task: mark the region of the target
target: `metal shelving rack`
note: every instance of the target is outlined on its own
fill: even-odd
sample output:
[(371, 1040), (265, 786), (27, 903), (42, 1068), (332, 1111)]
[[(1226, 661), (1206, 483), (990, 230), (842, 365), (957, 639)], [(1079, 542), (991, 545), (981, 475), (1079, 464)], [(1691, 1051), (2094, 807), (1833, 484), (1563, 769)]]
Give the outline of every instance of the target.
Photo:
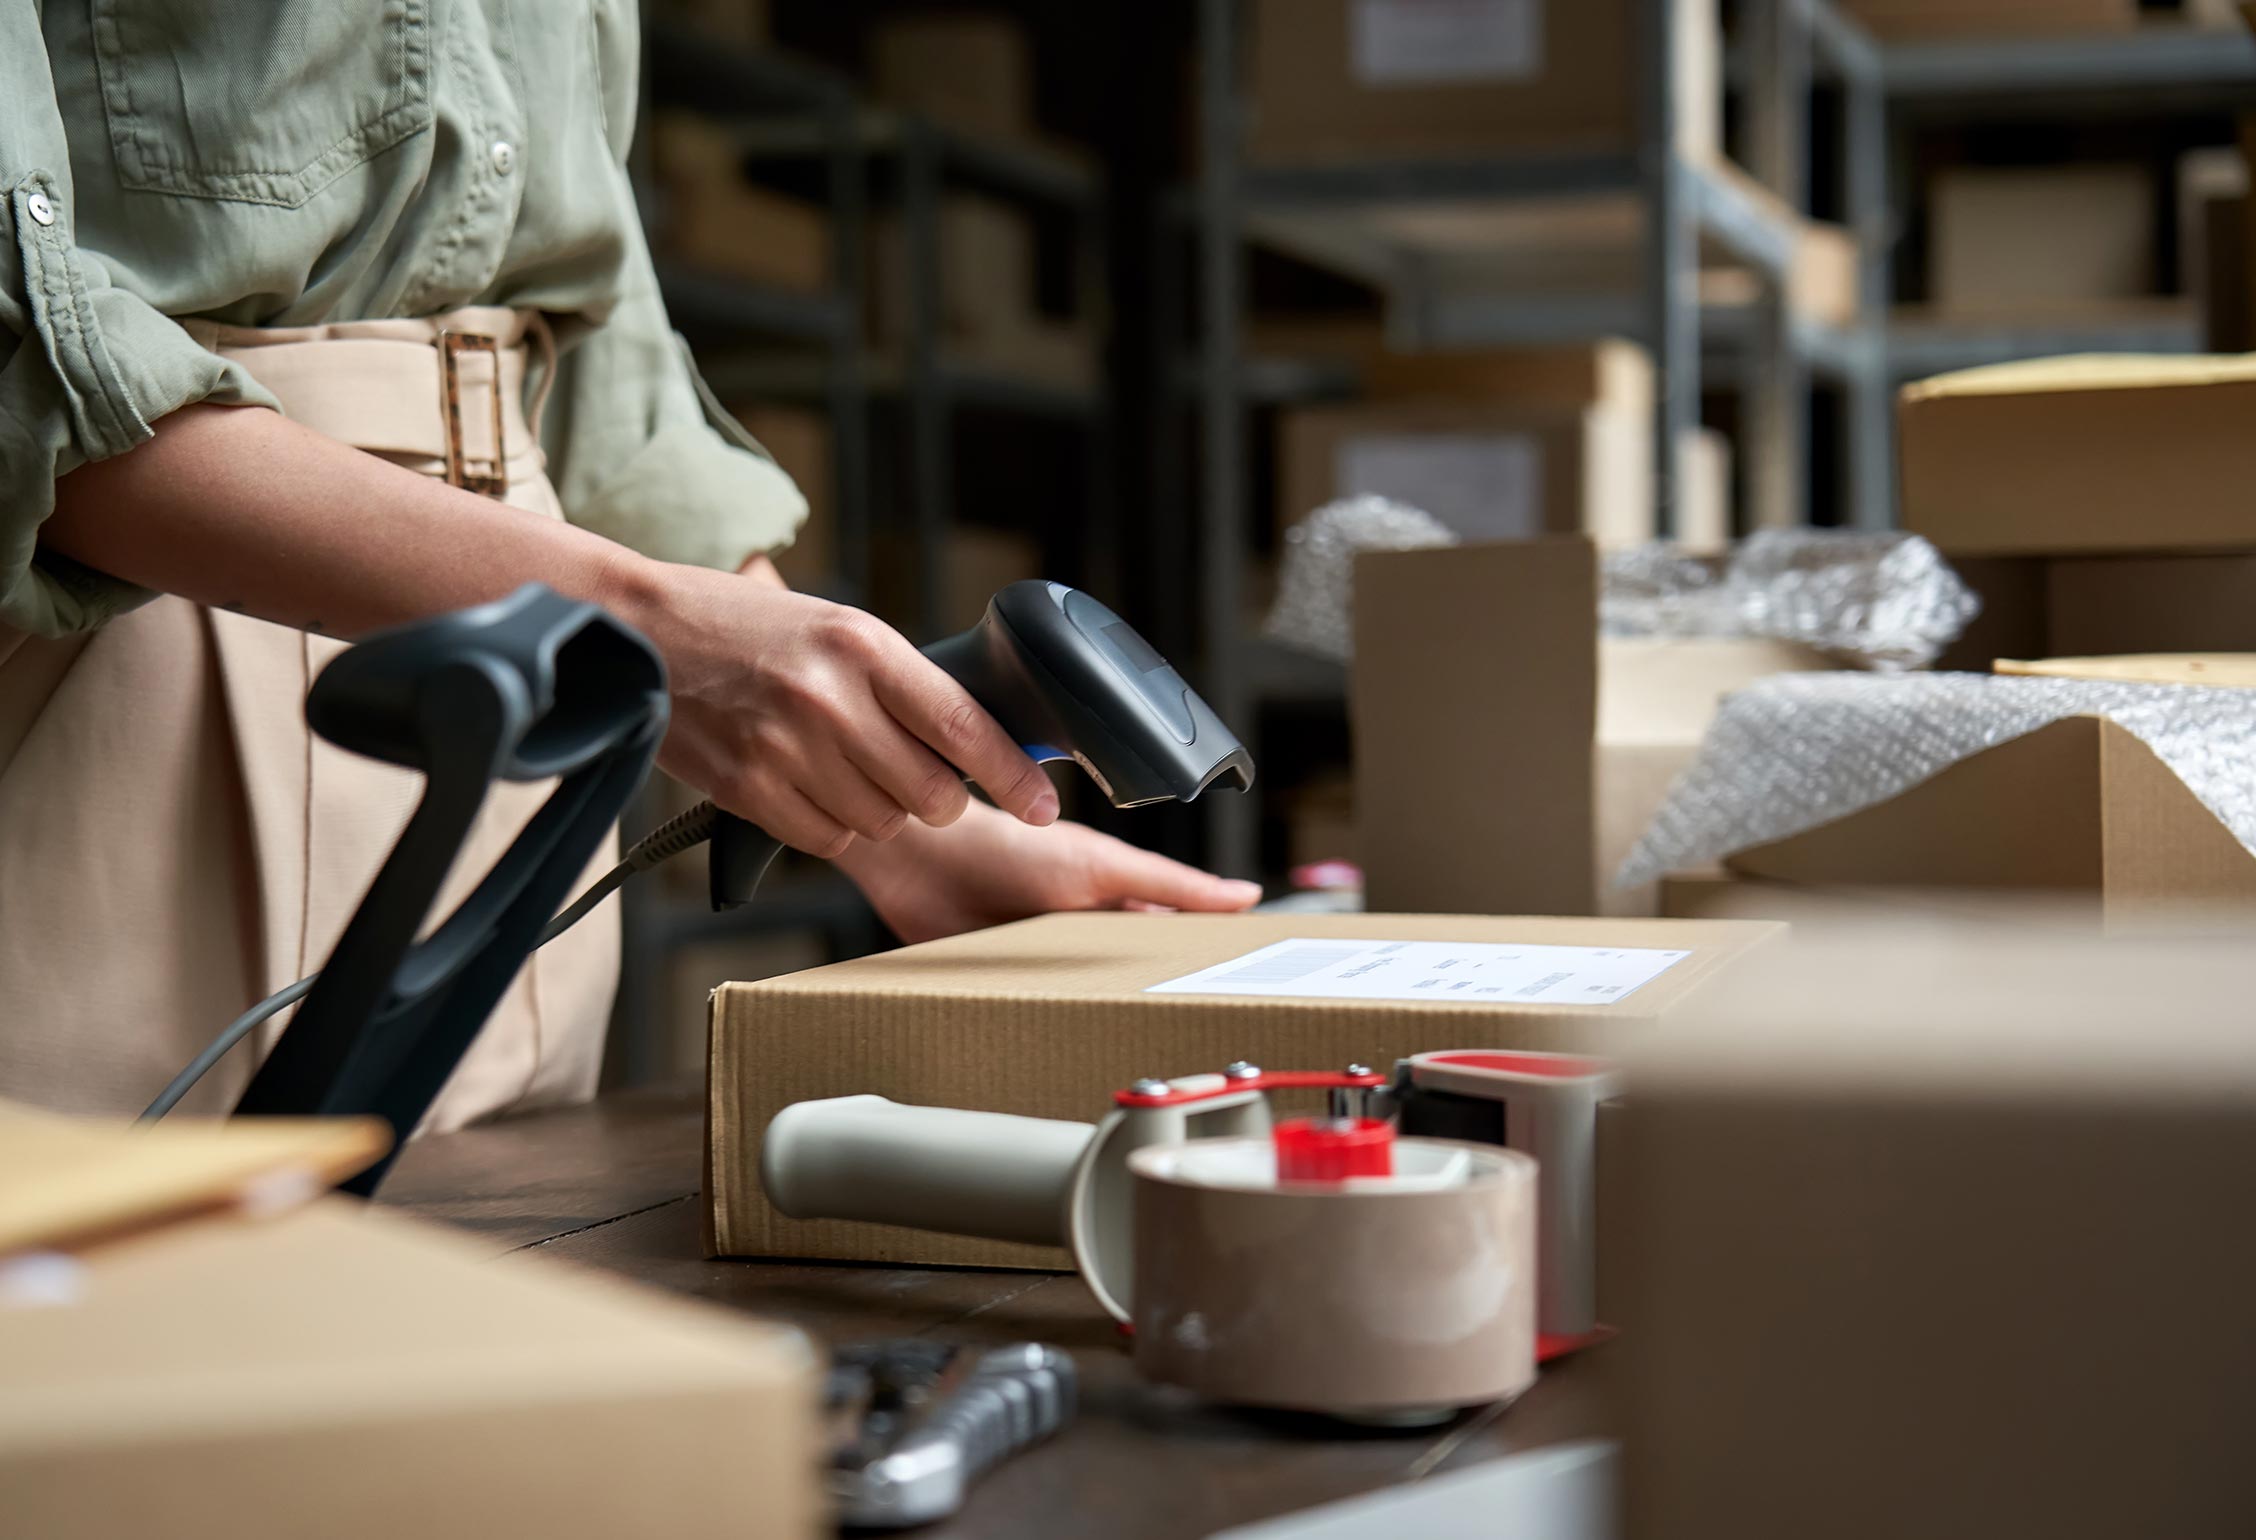
[[(1200, 166), (1196, 195), (1199, 443), (1202, 457), (1197, 518), (1202, 687), (1226, 721), (1253, 722), (1264, 695), (1306, 693), (1305, 671), (1272, 669), (1262, 649), (1241, 636), (1247, 526), (1246, 413), (1255, 376), (1240, 351), (1245, 242), (1262, 217), (1405, 202), (1493, 202), (1572, 195), (1633, 195), (1641, 204), (1647, 235), (1640, 291), (1577, 318), (1584, 336), (1623, 331), (1652, 352), (1658, 386), (1653, 425), (1656, 528), (1670, 529), (1676, 497), (1676, 447), (1699, 421), (1704, 319), (1697, 289), (1703, 238), (1757, 274), (1762, 292), (1751, 316), (1714, 317), (1714, 341), (1732, 346), (1745, 395), (1751, 516), (1758, 525), (1800, 523), (1808, 377), (1816, 371), (1842, 380), (1850, 400), (1851, 515), (1858, 524), (1885, 523), (1891, 498), (1885, 360), (1876, 320), (1887, 289), (1886, 141), (1878, 49), (1823, 0), (1749, 0), (1749, 34), (1762, 67), (1746, 72), (1748, 172), (1790, 210), (1803, 207), (1810, 79), (1819, 68), (1841, 79), (1847, 104), (1846, 190), (1860, 257), (1861, 323), (1845, 333), (1796, 318), (1787, 299), (1796, 228), (1730, 175), (1679, 150), (1679, 13), (1671, 0), (1640, 0), (1640, 118), (1636, 146), (1608, 154), (1534, 154), (1274, 169), (1243, 164), (1238, 56), (1244, 18), (1239, 0), (1199, 0)], [(1528, 307), (1510, 299), (1437, 301), (1420, 294), (1414, 263), (1390, 299), (1391, 327), (1410, 346), (1527, 340)], [(1208, 859), (1220, 869), (1249, 875), (1255, 869), (1258, 808), (1250, 799), (1218, 799), (1209, 819)]]

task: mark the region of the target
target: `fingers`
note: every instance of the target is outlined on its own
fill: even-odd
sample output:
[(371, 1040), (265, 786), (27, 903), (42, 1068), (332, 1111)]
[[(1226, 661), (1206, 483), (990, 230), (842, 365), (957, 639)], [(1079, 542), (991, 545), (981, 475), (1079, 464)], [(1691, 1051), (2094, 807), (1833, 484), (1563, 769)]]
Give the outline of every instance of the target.
[(751, 821), (787, 845), (823, 860), (835, 860), (855, 842), (853, 831), (820, 808), (786, 780), (773, 775), (747, 777), (729, 800), (720, 803), (725, 809)]
[(903, 653), (872, 672), (878, 700), (902, 727), (984, 789), (998, 808), (1028, 823), (1043, 826), (1055, 821), (1060, 810), (1057, 795), (1042, 770), (952, 678), (903, 644)]
[(1131, 909), (1168, 909), (1193, 912), (1237, 912), (1250, 907), (1263, 896), (1258, 883), (1218, 877), (1160, 855), (1115, 841), (1096, 876), (1108, 905)]
[(894, 806), (933, 828), (954, 824), (969, 804), (970, 796), (958, 771), (909, 734), (886, 711), (872, 710), (876, 721), (863, 727), (848, 739), (847, 751), (856, 768)]

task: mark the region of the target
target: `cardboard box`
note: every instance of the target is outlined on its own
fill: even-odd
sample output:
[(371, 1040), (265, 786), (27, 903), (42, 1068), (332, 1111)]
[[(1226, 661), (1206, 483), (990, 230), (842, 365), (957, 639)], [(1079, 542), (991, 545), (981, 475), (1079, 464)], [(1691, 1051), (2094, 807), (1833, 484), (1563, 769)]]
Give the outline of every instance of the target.
[(748, 46), (763, 46), (771, 40), (770, 0), (664, 0), (653, 9), (659, 17), (677, 22), (707, 37)]
[(2134, 735), (2105, 719), (2074, 716), (1984, 750), (1892, 798), (1804, 833), (1733, 854), (1723, 864), (1736, 873), (1810, 885), (2096, 892), (2105, 922), (2145, 925), (2160, 915), (2213, 909), (2236, 912), (2256, 903), (2256, 856)]
[(1467, 540), (1490, 541), (1582, 533), (1609, 549), (1641, 544), (1654, 533), (1649, 417), (1603, 408), (1583, 409), (1422, 401), (1294, 408), (1280, 414), (1279, 529), (1290, 526), (1327, 501), (1364, 492), (1385, 495), (1424, 509)]
[[(996, 591), (1012, 582), (1044, 576), (1040, 544), (1024, 534), (972, 525), (957, 525), (947, 529), (938, 553), (940, 568), (940, 614), (935, 618), (945, 635), (975, 624)], [(880, 532), (873, 542), (872, 607), (879, 615), (904, 621), (917, 614), (918, 565), (914, 540), (891, 532)]]
[(1991, 37), (2004, 38), (2119, 33), (2135, 30), (2139, 23), (2139, 0), (1843, 0), (1843, 9), (1877, 37), (1888, 42)]
[(493, 1257), (486, 1246), (356, 1203), (334, 1198), (276, 1219), (207, 1218), (87, 1252), (77, 1298), (51, 1307), (0, 1310), (0, 1534), (29, 1537), (158, 1535), (203, 1540), (319, 1535), (334, 1540), (467, 1540), (505, 1534), (572, 1540), (635, 1534), (721, 1534), (803, 1538), (829, 1533), (818, 1488), (818, 1368), (799, 1335), (532, 1258)]
[[(984, 194), (956, 193), (940, 199), (935, 222), (939, 282), (937, 332), (944, 339), (975, 338), (1013, 331), (1032, 323), (1036, 315), (1036, 245), (1031, 221), (1025, 210)], [(872, 222), (872, 259), (869, 265), (869, 323), (872, 339), (882, 344), (902, 342), (911, 334), (911, 275), (903, 220), (887, 213)]]
[(2091, 356), (1982, 367), (1906, 385), (1898, 397), (1903, 524), (1952, 556), (2256, 549), (2256, 437), (2247, 430), (2256, 408), (2256, 356), (2180, 357)]
[(967, 133), (1010, 139), (1026, 138), (1034, 132), (1035, 108), (1030, 42), (1020, 24), (1001, 14), (971, 13), (890, 16), (875, 24), (870, 36), (870, 71), (875, 94), (889, 103)]
[(662, 254), (685, 265), (774, 288), (803, 292), (823, 292), (831, 283), (830, 221), (821, 206), (745, 181), (733, 139), (712, 120), (686, 110), (654, 113), (651, 129), (661, 214), (656, 245)]
[(1607, 1235), (1630, 1245), (1621, 1348), (1626, 1535), (1636, 1540), (1896, 1540), (1908, 1536), (2236, 1536), (2256, 1509), (2256, 1468), (2246, 1459), (2246, 1386), (2256, 1371), (2256, 1335), (2236, 1327), (2256, 1286), (2256, 1062), (2247, 1028), (2254, 977), (2245, 948), (2094, 947), (1962, 930), (1956, 944), (1914, 945), (1883, 930), (1844, 946), (1775, 948), (1723, 980), (1627, 1065), (1618, 1204)]
[[(1641, 68), (1638, 0), (1258, 0), (1251, 10), (1249, 155), (1257, 162), (1282, 163), (1548, 150), (1632, 150), (1638, 138)], [(1713, 157), (1721, 144), (1720, 53), (1715, 0), (1678, 0), (1683, 44), (1679, 59), (1680, 145), (1689, 156)]]
[[(870, 1092), (906, 1102), (1094, 1122), (1110, 1105), (1111, 1094), (1142, 1076), (1186, 1074), (1243, 1058), (1278, 1068), (1389, 1062), (1413, 1052), (1464, 1045), (1611, 1053), (1658, 1030), (1712, 978), (1782, 933), (1783, 927), (1682, 922), (1365, 915), (1159, 915), (1058, 914), (758, 983), (726, 986), (713, 999), (709, 1193), (713, 1248), (717, 1254), (990, 1266), (1064, 1267), (1062, 1251), (857, 1223), (789, 1220), (769, 1209), (759, 1184), (759, 1141), (775, 1112), (799, 1100)], [(1548, 945), (1685, 949), (1691, 954), (1616, 1004), (1559, 1006), (1151, 994), (1146, 989), (1293, 937), (1511, 942)]]
[(1685, 436), (1678, 445), (1678, 491), (1674, 525), (1667, 538), (1690, 554), (1721, 555), (1726, 551), (1737, 530), (1733, 489), (1733, 456), (1730, 442), (1720, 433), (1701, 428)]
[(1651, 358), (1640, 344), (1620, 339), (1602, 339), (1589, 343), (1415, 352), (1385, 350), (1370, 358), (1363, 372), (1366, 396), (1380, 402), (1478, 403), (1573, 410), (1597, 406), (1633, 413), (1651, 413), (1655, 399)]
[(804, 408), (764, 403), (740, 403), (731, 407), (732, 416), (757, 439), (808, 500), (809, 512), (792, 545), (771, 555), (780, 573), (794, 590), (823, 593), (837, 590), (835, 461), (828, 422), (824, 415)]
[(1365, 554), (1356, 563), (1350, 705), (1355, 751), (1358, 836), (1369, 904), (1375, 909), (1477, 913), (1653, 913), (1653, 889), (1618, 891), (1611, 881), (1681, 769), (1691, 761), (1722, 694), (1778, 672), (1829, 666), (1807, 648), (1765, 641), (1601, 639), (1596, 632), (1597, 559), (1587, 540), (1544, 541)]
[(2228, 653), (2256, 651), (2256, 554), (2202, 556), (2018, 558), (1954, 559), (1953, 566), (1982, 599), (1983, 611), (1938, 662), (1937, 668), (1986, 672), (1997, 659), (2157, 653)]
[(1931, 240), (1928, 279), (1931, 297), (1938, 310), (1961, 315), (2038, 314), (2156, 293), (2156, 189), (2146, 166), (2129, 163), (2014, 168), (1959, 167), (1940, 172), (1931, 183)]
[(2066, 889), (2046, 891), (1795, 883), (1749, 876), (1722, 869), (1667, 874), (1660, 880), (1659, 911), (1666, 918), (1714, 920), (1768, 920), (1792, 925), (1798, 937), (1830, 930), (1864, 931), (1883, 924), (1891, 935), (1929, 934), (1946, 936), (1971, 924), (2092, 936), (2102, 933), (2103, 911), (2097, 891)]
[(1293, 868), (1321, 862), (1356, 862), (1353, 779), (1342, 774), (1325, 776), (1296, 788), (1282, 799), (1287, 832), (1288, 863)]

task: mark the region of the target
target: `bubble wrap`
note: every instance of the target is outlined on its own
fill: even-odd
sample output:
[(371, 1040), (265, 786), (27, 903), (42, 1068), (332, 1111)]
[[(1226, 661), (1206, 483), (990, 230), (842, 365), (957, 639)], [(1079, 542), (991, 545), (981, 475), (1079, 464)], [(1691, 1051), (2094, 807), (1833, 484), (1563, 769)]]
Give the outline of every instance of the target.
[(1345, 662), (1352, 652), (1352, 571), (1355, 554), (1362, 551), (1419, 549), (1457, 544), (1457, 536), (1438, 520), (1419, 509), (1381, 497), (1364, 495), (1328, 503), (1286, 531), (1278, 593), (1262, 630), (1272, 640), (1324, 657)]
[(1979, 601), (1928, 542), (1917, 535), (1773, 529), (1750, 536), (1721, 566), (1657, 545), (1608, 557), (1600, 605), (1602, 629), (1612, 635), (1764, 637), (1807, 644), (1847, 663), (1882, 670), (1924, 667), (1960, 634), (1979, 609)]
[(2256, 690), (1970, 674), (1805, 673), (1777, 676), (1726, 696), (1698, 752), (1616, 879), (1618, 886), (1638, 886), (1670, 871), (1705, 866), (1735, 852), (1794, 835), (1887, 800), (1975, 753), (2074, 715), (2104, 716), (2141, 739), (2252, 852), (2256, 852)]

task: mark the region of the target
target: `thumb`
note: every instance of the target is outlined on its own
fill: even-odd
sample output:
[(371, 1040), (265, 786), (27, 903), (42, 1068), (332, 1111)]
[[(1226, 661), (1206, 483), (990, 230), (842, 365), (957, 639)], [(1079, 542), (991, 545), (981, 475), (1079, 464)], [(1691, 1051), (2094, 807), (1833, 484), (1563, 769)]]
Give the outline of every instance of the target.
[(1245, 910), (1262, 897), (1259, 883), (1218, 877), (1188, 865), (1116, 840), (1093, 873), (1099, 888), (1096, 901), (1108, 907), (1160, 907), (1193, 912), (1233, 912)]

